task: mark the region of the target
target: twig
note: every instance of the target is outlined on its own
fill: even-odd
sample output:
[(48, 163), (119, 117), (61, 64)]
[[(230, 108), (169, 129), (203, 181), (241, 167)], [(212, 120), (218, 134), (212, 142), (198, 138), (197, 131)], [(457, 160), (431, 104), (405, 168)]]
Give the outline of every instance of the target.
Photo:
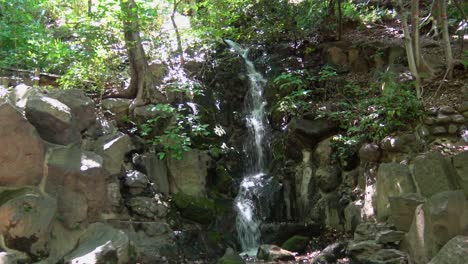
[(447, 69), (445, 73), (441, 83), (436, 91), (432, 97), (432, 98), (436, 98), (435, 97), (443, 85), (449, 72), (450, 72), (450, 68), (448, 69)]

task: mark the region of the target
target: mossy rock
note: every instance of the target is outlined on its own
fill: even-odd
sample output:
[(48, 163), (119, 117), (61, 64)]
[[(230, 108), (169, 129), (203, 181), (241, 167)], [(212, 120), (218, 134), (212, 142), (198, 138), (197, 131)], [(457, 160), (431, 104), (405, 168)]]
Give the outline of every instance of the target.
[(294, 235), (294, 236), (290, 238), (282, 244), (281, 248), (285, 249), (289, 251), (296, 252), (302, 252), (306, 249), (309, 238), (304, 236), (296, 235)]
[(224, 166), (217, 166), (216, 171), (216, 187), (218, 191), (227, 195), (230, 191), (233, 183), (233, 179), (227, 170)]
[(224, 255), (224, 256), (217, 261), (217, 264), (245, 264), (245, 262), (235, 251), (230, 248), (229, 247)]
[(212, 200), (205, 198), (192, 196), (179, 192), (173, 196), (173, 202), (176, 207), (183, 217), (201, 224), (210, 224), (214, 220), (215, 216), (215, 204)]

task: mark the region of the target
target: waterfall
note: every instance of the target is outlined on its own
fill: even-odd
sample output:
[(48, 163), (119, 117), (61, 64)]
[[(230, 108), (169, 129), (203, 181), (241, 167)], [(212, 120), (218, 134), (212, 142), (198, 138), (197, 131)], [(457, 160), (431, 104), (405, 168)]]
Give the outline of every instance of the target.
[(249, 84), (249, 90), (245, 100), (244, 108), (246, 115), (246, 125), (248, 129), (248, 134), (243, 147), (246, 159), (245, 175), (240, 185), (239, 192), (235, 200), (235, 205), (237, 213), (236, 226), (239, 238), (243, 251), (250, 255), (255, 255), (260, 242), (260, 225), (266, 211), (268, 214), (268, 208), (259, 208), (263, 205), (259, 201), (259, 197), (268, 195), (267, 191), (271, 181), (265, 172), (265, 165), (267, 158), (264, 147), (267, 143), (268, 133), (268, 123), (265, 112), (266, 101), (263, 96), (264, 89), (266, 82), (262, 75), (255, 68), (254, 64), (248, 57), (248, 49), (245, 49), (233, 41), (226, 40), (226, 43), (238, 53), (244, 60), (248, 76)]

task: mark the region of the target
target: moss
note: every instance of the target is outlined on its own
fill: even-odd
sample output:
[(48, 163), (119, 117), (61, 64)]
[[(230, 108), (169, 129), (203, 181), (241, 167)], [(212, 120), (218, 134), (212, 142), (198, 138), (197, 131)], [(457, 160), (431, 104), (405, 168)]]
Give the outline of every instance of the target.
[(289, 251), (296, 252), (302, 252), (306, 249), (309, 238), (304, 236), (296, 235), (290, 238), (282, 244), (281, 248), (285, 249)]
[(215, 217), (215, 204), (212, 200), (205, 198), (192, 196), (179, 192), (173, 196), (173, 202), (176, 207), (184, 218), (203, 224), (210, 224)]
[(230, 191), (233, 183), (233, 180), (231, 176), (227, 170), (224, 166), (217, 166), (216, 171), (216, 189), (222, 193), (229, 194)]

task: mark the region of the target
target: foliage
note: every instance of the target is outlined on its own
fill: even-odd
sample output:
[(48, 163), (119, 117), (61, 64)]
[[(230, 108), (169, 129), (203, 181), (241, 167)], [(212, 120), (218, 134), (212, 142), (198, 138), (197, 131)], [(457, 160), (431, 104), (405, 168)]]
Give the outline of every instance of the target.
[[(209, 124), (203, 124), (200, 120), (200, 116), (187, 112), (186, 108), (182, 105), (180, 105), (176, 108), (168, 104), (157, 104), (149, 106), (150, 110), (157, 113), (156, 117), (148, 119), (145, 123), (141, 124), (139, 130), (139, 134), (146, 139), (150, 144), (160, 146), (160, 150), (158, 153), (159, 158), (162, 159), (169, 157), (180, 160), (183, 156), (184, 152), (191, 150), (193, 144), (192, 139), (196, 137), (204, 137), (210, 135), (208, 128)], [(154, 135), (152, 133), (157, 125), (159, 120), (168, 118), (173, 120), (169, 126), (165, 128), (162, 135)]]

